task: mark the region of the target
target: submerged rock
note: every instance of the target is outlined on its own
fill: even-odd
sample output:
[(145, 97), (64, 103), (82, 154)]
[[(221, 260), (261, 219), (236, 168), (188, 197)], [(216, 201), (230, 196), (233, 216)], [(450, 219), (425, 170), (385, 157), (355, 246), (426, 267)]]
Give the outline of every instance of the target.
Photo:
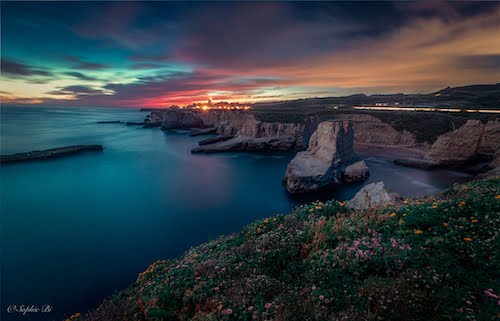
[(0, 164), (11, 163), (29, 161), (42, 160), (61, 157), (89, 151), (103, 151), (103, 145), (75, 145), (73, 146), (69, 146), (37, 151), (26, 152), (0, 156)]
[(284, 180), (285, 186), (288, 192), (294, 194), (311, 192), (320, 190), (332, 185), (340, 182), (342, 174), (342, 167), (349, 163), (353, 159), (354, 155), (352, 150), (353, 138), (354, 136), (351, 122), (327, 121), (319, 124), (317, 129), (311, 136), (308, 149), (297, 154), (288, 165)]
[(361, 160), (346, 167), (343, 174), (343, 181), (347, 183), (353, 182), (357, 182), (361, 181), (365, 179), (370, 175), (369, 170), (366, 164), (363, 160)]
[(123, 122), (118, 120), (115, 120), (111, 121), (99, 121), (96, 123), (103, 124), (116, 124), (123, 123)]
[(372, 207), (376, 207), (389, 204), (394, 204), (401, 199), (399, 194), (390, 192), (385, 186), (384, 182), (379, 182), (375, 183), (372, 183), (365, 186), (358, 192), (355, 195), (352, 199), (347, 202), (347, 206), (351, 208), (358, 209), (366, 209)]

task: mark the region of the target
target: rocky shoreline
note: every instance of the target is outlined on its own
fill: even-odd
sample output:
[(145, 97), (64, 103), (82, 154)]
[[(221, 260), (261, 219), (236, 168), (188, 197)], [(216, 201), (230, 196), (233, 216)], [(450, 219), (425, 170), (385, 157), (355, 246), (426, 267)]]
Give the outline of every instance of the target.
[(94, 151), (103, 152), (103, 145), (75, 145), (73, 146), (68, 146), (37, 151), (33, 151), (0, 156), (0, 163), (3, 164), (43, 160), (63, 157), (77, 154), (85, 152)]
[[(254, 152), (266, 152), (303, 151), (307, 149), (311, 135), (316, 131), (320, 123), (327, 121), (347, 121), (352, 123), (353, 131), (353, 149), (363, 155), (378, 156), (389, 158), (399, 165), (425, 169), (458, 167), (468, 165), (478, 160), (494, 160), (498, 159), (500, 146), (500, 120), (491, 120), (485, 123), (478, 120), (468, 120), (461, 127), (438, 136), (435, 142), (422, 142), (412, 133), (404, 129), (398, 130), (389, 124), (372, 115), (360, 113), (340, 113), (333, 116), (309, 116), (301, 123), (267, 122), (258, 120), (252, 112), (244, 111), (222, 111), (218, 110), (204, 111), (177, 109), (152, 111), (148, 118), (164, 130), (185, 129), (191, 130), (192, 136), (213, 134), (217, 136), (200, 141), (200, 146), (193, 149), (192, 153), (209, 153), (239, 151)], [(497, 164), (492, 161), (487, 169), (495, 169)]]

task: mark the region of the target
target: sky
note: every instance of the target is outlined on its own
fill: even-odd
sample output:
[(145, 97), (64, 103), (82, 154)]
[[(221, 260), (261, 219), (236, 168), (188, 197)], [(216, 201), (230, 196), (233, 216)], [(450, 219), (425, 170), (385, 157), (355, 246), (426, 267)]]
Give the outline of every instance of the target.
[(500, 79), (500, 2), (441, 2), (437, 1), (401, 2), (90, 2), (17, 2), (1, 1), (1, 61), (0, 94), (2, 105), (117, 107), (165, 107), (173, 104), (184, 105), (209, 99), (245, 102), (272, 101), (311, 97), (343, 96), (356, 93), (427, 93), (449, 86), (498, 83)]

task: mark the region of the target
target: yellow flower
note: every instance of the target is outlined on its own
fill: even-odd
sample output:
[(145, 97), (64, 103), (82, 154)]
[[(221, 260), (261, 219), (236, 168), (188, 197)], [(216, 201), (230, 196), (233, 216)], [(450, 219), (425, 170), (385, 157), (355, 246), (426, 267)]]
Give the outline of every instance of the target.
[(339, 202), (339, 205), (343, 207), (344, 205), (345, 207), (345, 202)]
[(472, 219), (472, 223), (476, 223), (479, 221), (476, 219)]
[(500, 194), (494, 197), (497, 199), (500, 199)]
[(432, 208), (435, 209), (438, 207), (437, 205), (433, 205)]
[(400, 226), (401, 225), (404, 224), (404, 220), (401, 218), (399, 221)]
[(268, 223), (269, 221), (269, 219), (267, 218), (263, 220), (264, 223)]
[(468, 237), (466, 237), (465, 236), (464, 241), (470, 242), (473, 241), (472, 238)]
[(403, 217), (406, 217), (408, 215), (405, 213), (403, 213)]
[(389, 215), (392, 217), (395, 217), (396, 215), (397, 214), (393, 212)]
[(465, 201), (461, 201), (458, 205), (460, 207), (464, 206), (465, 205)]
[(424, 232), (422, 230), (418, 229), (414, 229), (414, 233), (417, 234), (421, 234)]

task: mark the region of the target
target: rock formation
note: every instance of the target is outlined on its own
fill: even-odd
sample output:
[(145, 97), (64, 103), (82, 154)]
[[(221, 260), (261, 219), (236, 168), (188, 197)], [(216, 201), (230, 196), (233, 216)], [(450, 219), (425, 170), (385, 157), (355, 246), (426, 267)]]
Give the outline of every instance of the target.
[(12, 163), (41, 160), (56, 158), (67, 156), (90, 151), (103, 151), (103, 145), (74, 145), (72, 146), (68, 146), (44, 150), (27, 152), (19, 153), (8, 155), (1, 155), (0, 160), (0, 164)]
[(343, 167), (351, 162), (354, 157), (352, 147), (354, 134), (351, 122), (327, 121), (319, 124), (317, 129), (312, 135), (310, 139), (308, 149), (297, 154), (288, 165), (284, 180), (285, 185), (288, 192), (294, 194), (317, 191), (325, 188), (333, 184), (339, 183), (341, 179)]
[(366, 164), (363, 160), (361, 160), (346, 167), (344, 171), (342, 180), (347, 183), (356, 182), (362, 181), (362, 180), (366, 179), (369, 175), (369, 170)]
[(400, 131), (397, 130), (389, 124), (374, 116), (365, 114), (338, 114), (337, 119), (347, 120), (352, 121), (354, 130), (354, 142), (355, 146), (358, 144), (383, 145), (406, 146), (414, 146), (416, 143), (416, 139), (415, 135), (406, 130)]
[(376, 183), (372, 183), (365, 186), (359, 191), (355, 195), (352, 199), (347, 202), (347, 206), (351, 208), (358, 209), (366, 209), (372, 207), (376, 207), (385, 205), (390, 204), (394, 204), (401, 199), (399, 194), (390, 192), (385, 186), (383, 182), (378, 182)]
[(424, 168), (428, 168), (450, 166), (458, 166), (463, 165), (478, 159), (491, 159), (498, 156), (500, 147), (500, 121), (490, 121), (484, 124), (479, 120), (468, 120), (463, 126), (453, 131), (440, 135), (432, 145), (429, 151), (421, 158), (399, 159), (395, 161), (395, 163), (406, 166)]
[(165, 130), (174, 129), (181, 129), (202, 128), (206, 126), (198, 113), (187, 111), (172, 109), (174, 110), (169, 110), (164, 113), (163, 122), (162, 120), (161, 128)]

